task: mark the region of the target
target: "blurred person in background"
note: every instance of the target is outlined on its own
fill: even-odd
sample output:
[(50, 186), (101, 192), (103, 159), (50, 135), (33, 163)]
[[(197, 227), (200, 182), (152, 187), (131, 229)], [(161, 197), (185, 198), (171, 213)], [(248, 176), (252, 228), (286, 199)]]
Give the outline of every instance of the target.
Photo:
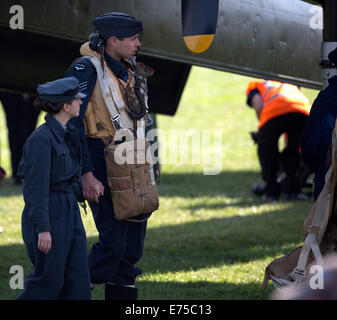
[[(299, 148), (300, 146), (300, 137), (304, 129), (310, 108), (308, 100), (297, 86), (290, 84), (273, 81), (268, 81), (261, 79), (250, 81), (246, 89), (247, 105), (255, 110), (258, 121), (258, 131), (253, 137), (258, 146), (258, 155), (262, 173), (262, 178), (265, 183), (262, 200), (269, 201), (274, 201), (279, 199), (282, 192), (287, 200), (297, 199), (301, 197), (301, 188), (299, 178), (297, 174), (301, 161)], [(286, 134), (286, 146), (280, 154), (278, 147), (279, 138), (282, 134)], [(278, 172), (281, 166), (285, 174), (283, 186), (278, 181)]]
[(8, 138), (11, 155), (11, 159), (12, 177), (14, 184), (20, 184), (22, 183), (20, 179), (17, 175), (18, 166), (22, 155), (22, 149), (24, 144), (35, 128), (40, 111), (35, 108), (33, 104), (36, 97), (26, 93), (20, 94), (8, 92), (0, 92), (0, 100), (3, 106), (5, 112), (8, 131)]

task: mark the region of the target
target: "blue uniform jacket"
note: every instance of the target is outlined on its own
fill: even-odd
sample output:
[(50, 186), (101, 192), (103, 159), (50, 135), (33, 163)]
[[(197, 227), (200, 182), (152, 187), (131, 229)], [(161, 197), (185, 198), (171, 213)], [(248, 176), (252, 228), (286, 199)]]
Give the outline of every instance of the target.
[(23, 195), (25, 202), (25, 207), (23, 213), (23, 220), (30, 224), (37, 233), (51, 230), (50, 216), (58, 216), (57, 210), (65, 209), (61, 203), (55, 207), (52, 203), (52, 194), (58, 192), (73, 193), (74, 188), (80, 184), (81, 170), (81, 153), (78, 134), (75, 127), (68, 123), (66, 131), (62, 126), (54, 117), (48, 114), (45, 118), (46, 122), (36, 129), (24, 145), (22, 158), (19, 167), (18, 174), (24, 180), (23, 187)]
[(329, 79), (329, 85), (326, 89), (321, 91), (315, 100), (311, 109), (309, 117), (307, 121), (306, 127), (302, 134), (301, 141), (301, 155), (304, 162), (309, 168), (315, 172), (315, 182), (314, 199), (316, 199), (324, 186), (325, 182), (325, 176), (330, 165), (331, 159), (329, 159), (328, 151), (332, 141), (332, 132), (334, 128), (337, 115), (337, 75)]

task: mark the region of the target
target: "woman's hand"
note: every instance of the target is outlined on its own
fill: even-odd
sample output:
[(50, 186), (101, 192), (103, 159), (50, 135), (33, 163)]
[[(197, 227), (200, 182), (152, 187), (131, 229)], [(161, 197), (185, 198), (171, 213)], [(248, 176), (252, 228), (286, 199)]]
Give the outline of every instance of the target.
[(88, 172), (82, 176), (82, 189), (84, 198), (89, 201), (93, 201), (94, 202), (99, 203), (99, 196), (103, 196), (104, 192), (104, 187), (100, 181), (96, 179), (92, 173), (93, 172)]
[(51, 235), (49, 231), (45, 232), (42, 232), (38, 234), (38, 249), (43, 253), (47, 254), (51, 249), (51, 244), (52, 240)]

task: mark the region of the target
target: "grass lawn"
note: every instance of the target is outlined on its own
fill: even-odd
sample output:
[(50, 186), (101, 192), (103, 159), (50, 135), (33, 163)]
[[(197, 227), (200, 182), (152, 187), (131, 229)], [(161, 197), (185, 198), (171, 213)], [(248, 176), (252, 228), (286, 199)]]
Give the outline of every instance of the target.
[[(256, 147), (250, 139), (249, 132), (256, 130), (257, 122), (254, 112), (245, 105), (245, 89), (250, 78), (208, 69), (193, 67), (177, 113), (174, 117), (159, 115), (157, 121), (160, 130), (159, 141), (167, 141), (161, 146), (167, 150), (173, 130), (210, 129), (211, 142), (216, 140), (214, 129), (221, 130), (221, 145), (211, 149), (209, 163), (206, 156), (209, 150), (203, 143), (201, 148), (192, 149), (191, 139), (188, 148), (189, 160), (185, 163), (173, 164), (161, 149), (160, 154), (163, 160), (161, 182), (159, 186), (160, 209), (149, 219), (143, 258), (137, 265), (144, 271), (138, 278), (139, 298), (148, 300), (195, 299), (212, 299), (216, 300), (235, 299), (267, 299), (273, 290), (271, 283), (265, 291), (260, 290), (265, 268), (271, 260), (302, 244), (301, 231), (302, 224), (313, 201), (264, 203), (250, 192), (253, 183), (261, 181)], [(26, 276), (33, 270), (25, 250), (21, 235), (20, 217), (24, 205), (20, 187), (14, 186), (9, 178), (0, 185), (0, 225), (5, 230), (0, 235), (0, 299), (14, 299), (20, 291), (9, 288), (10, 276), (9, 270), (12, 265), (22, 265)], [(9, 153), (4, 113), (0, 108), (1, 164), (10, 175)], [(88, 238), (88, 250), (96, 240), (98, 236), (90, 213), (82, 215)], [(215, 162), (220, 166), (219, 175), (204, 175), (204, 168)], [(103, 285), (93, 290), (93, 299), (104, 299)], [(304, 88), (304, 92), (312, 103), (318, 92)], [(191, 159), (200, 159), (199, 163)]]

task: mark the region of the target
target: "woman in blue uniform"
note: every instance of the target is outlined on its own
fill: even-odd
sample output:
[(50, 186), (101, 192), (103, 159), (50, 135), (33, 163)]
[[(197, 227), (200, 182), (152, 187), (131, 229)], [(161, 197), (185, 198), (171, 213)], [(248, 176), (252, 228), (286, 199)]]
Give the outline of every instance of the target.
[(24, 289), (16, 299), (39, 299), (91, 299), (89, 270), (87, 256), (86, 237), (79, 210), (75, 191), (80, 184), (81, 170), (81, 152), (77, 130), (67, 121), (79, 115), (80, 106), (85, 95), (79, 92), (79, 81), (73, 77), (68, 77), (37, 86), (37, 90), (40, 96), (35, 100), (35, 107), (48, 113), (45, 118), (46, 122), (36, 129), (27, 141), (23, 149), (23, 153), (19, 168), (19, 174), (23, 180), (23, 194), (25, 205), (22, 215), (22, 235), (29, 256), (35, 268), (25, 281)]

